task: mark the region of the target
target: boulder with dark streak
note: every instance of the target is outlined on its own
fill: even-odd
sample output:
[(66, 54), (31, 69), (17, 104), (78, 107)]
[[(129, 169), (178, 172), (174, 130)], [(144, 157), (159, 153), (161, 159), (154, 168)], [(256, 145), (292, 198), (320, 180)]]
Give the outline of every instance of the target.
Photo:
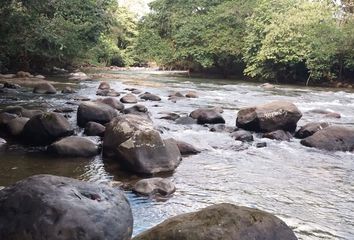
[(245, 142), (252, 142), (254, 140), (253, 135), (251, 132), (240, 129), (241, 130), (234, 131), (236, 132), (231, 133), (231, 137), (234, 139), (238, 141)]
[(247, 130), (251, 131), (260, 132), (270, 132), (278, 130), (282, 130), (292, 132), (296, 131), (297, 123), (303, 115), (298, 108), (292, 103), (284, 101), (276, 101), (269, 103), (253, 107), (245, 108), (241, 109), (238, 113), (236, 123), (237, 127)]
[(155, 130), (151, 122), (144, 117), (131, 114), (115, 117), (110, 123), (106, 125), (106, 130), (103, 145), (103, 152), (104, 156), (115, 159), (130, 170), (138, 173), (155, 174), (155, 173), (173, 171), (178, 166), (181, 160), (181, 155), (176, 142), (170, 139), (163, 140), (157, 130)]
[(301, 139), (303, 139), (313, 135), (315, 133), (329, 126), (330, 125), (326, 122), (317, 122), (313, 123), (309, 123), (303, 126), (296, 132), (295, 137)]
[(81, 127), (85, 127), (87, 123), (93, 121), (101, 124), (105, 124), (109, 122), (115, 117), (117, 116), (117, 111), (110, 106), (104, 103), (98, 102), (84, 102), (79, 105), (79, 106), (77, 114), (77, 121), (79, 126)]
[(63, 177), (59, 177), (50, 175), (36, 175), (18, 182), (0, 191), (0, 239), (7, 240), (91, 240), (131, 240), (133, 224), (133, 217), (129, 203), (121, 190), (103, 185), (96, 184)]
[(176, 189), (175, 185), (170, 180), (161, 178), (151, 178), (147, 179), (144, 179), (139, 181), (135, 184), (132, 191), (140, 195), (149, 196), (158, 194), (159, 195), (164, 196), (168, 196), (174, 193)]
[(211, 109), (206, 108), (202, 108), (195, 110), (189, 114), (191, 118), (196, 119), (198, 124), (216, 124), (225, 123), (225, 122), (224, 118), (221, 115), (218, 110), (210, 108)]
[(345, 151), (354, 152), (354, 128), (338, 126), (329, 126), (315, 133), (311, 136), (304, 139), (301, 142), (302, 145), (319, 149), (331, 151)]
[(263, 134), (263, 138), (266, 138), (274, 140), (283, 141), (290, 141), (293, 137), (290, 133), (283, 130), (277, 130), (275, 131)]
[(50, 144), (59, 139), (73, 134), (73, 129), (68, 121), (65, 117), (60, 114), (54, 113), (42, 113), (44, 114), (37, 115), (31, 118), (25, 125), (23, 129), (22, 136), (23, 139), (27, 144), (37, 146)]
[(86, 138), (75, 136), (71, 136), (62, 139), (52, 144), (48, 147), (48, 152), (61, 156), (68, 157), (91, 157), (96, 155), (99, 154), (99, 149), (97, 145), (92, 141)]
[(188, 143), (181, 141), (176, 141), (177, 143), (177, 145), (182, 155), (182, 156), (195, 155), (200, 153), (201, 152), (192, 145)]
[(241, 207), (230, 204), (217, 204), (195, 212), (184, 214), (171, 218), (152, 228), (134, 237), (133, 240), (209, 240), (294, 240), (298, 240), (291, 229), (281, 220), (272, 214), (256, 209)]
[(88, 122), (85, 127), (84, 134), (86, 134), (88, 136), (98, 136), (103, 137), (105, 132), (105, 126), (102, 125), (98, 123), (94, 122)]

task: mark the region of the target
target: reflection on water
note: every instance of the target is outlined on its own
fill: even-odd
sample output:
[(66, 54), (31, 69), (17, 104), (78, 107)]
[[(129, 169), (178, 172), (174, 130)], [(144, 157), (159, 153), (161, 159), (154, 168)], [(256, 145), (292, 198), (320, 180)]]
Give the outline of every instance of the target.
[[(132, 205), (135, 218), (134, 233), (136, 234), (172, 216), (182, 213), (193, 211), (211, 204), (225, 202), (252, 207), (256, 207), (276, 214), (294, 229), (299, 239), (307, 240), (318, 239), (354, 239), (354, 217), (352, 213), (354, 206), (354, 153), (331, 153), (302, 147), (297, 139), (290, 142), (280, 142), (262, 139), (257, 141), (267, 141), (268, 147), (260, 149), (236, 142), (225, 133), (210, 133), (206, 127), (195, 125), (191, 126), (177, 125), (165, 120), (157, 119), (165, 112), (173, 111), (182, 114), (187, 114), (198, 107), (221, 106), (226, 110), (223, 115), (228, 125), (234, 126), (237, 110), (245, 106), (253, 105), (275, 100), (288, 100), (294, 102), (303, 113), (300, 125), (313, 121), (328, 121), (335, 124), (354, 125), (354, 93), (340, 91), (334, 92), (329, 89), (310, 89), (288, 86), (273, 90), (264, 90), (251, 83), (172, 77), (159, 74), (139, 72), (115, 72), (118, 79), (109, 81), (112, 87), (121, 93), (127, 87), (133, 87), (162, 96), (162, 101), (158, 104), (148, 102), (144, 103), (153, 114), (155, 125), (164, 131), (164, 137), (173, 137), (190, 143), (203, 150), (201, 154), (185, 158), (175, 172), (168, 177), (176, 183), (177, 190), (173, 197), (164, 203), (136, 196), (130, 192), (125, 192)], [(121, 181), (133, 181), (138, 177), (121, 170), (116, 163), (104, 161), (100, 156), (90, 159), (62, 159), (49, 156), (36, 149), (30, 151), (10, 142), (8, 148), (0, 150), (0, 185), (5, 186), (33, 174), (46, 173), (72, 177), (89, 181), (104, 183), (112, 180)], [(67, 106), (66, 102), (71, 101), (72, 96), (59, 94), (55, 96), (34, 96), (29, 90), (16, 95), (18, 101), (11, 100), (11, 94), (2, 94), (0, 106), (19, 104), (33, 107), (44, 106), (48, 111), (58, 107)], [(99, 81), (85, 81), (77, 84), (78, 95), (96, 99), (95, 92), (98, 86)], [(184, 99), (174, 103), (168, 101), (168, 92), (194, 90), (200, 95), (199, 99)], [(342, 119), (322, 119), (321, 115), (312, 114), (307, 112), (315, 107), (341, 113)], [(71, 114), (70, 123), (76, 124), (75, 114)], [(81, 129), (76, 129), (78, 134), (82, 134)]]

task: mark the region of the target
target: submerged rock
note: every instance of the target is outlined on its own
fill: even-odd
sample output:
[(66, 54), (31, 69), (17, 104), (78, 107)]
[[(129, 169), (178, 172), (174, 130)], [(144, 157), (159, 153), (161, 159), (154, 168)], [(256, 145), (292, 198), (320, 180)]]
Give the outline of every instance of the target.
[(163, 116), (159, 118), (161, 119), (170, 120), (174, 121), (178, 119), (179, 117), (180, 119), (180, 115), (179, 115), (175, 113), (168, 113)]
[(199, 97), (197, 93), (194, 91), (188, 91), (185, 96), (185, 97), (190, 98), (198, 98)]
[(230, 136), (236, 140), (238, 141), (245, 142), (252, 142), (254, 140), (253, 135), (252, 133), (244, 130), (239, 129), (241, 130), (238, 130), (232, 133), (231, 134)]
[(59, 139), (73, 134), (73, 129), (68, 121), (65, 117), (60, 114), (54, 113), (42, 113), (44, 114), (37, 115), (31, 118), (25, 125), (22, 133), (23, 139), (25, 142), (31, 145), (46, 145), (50, 144)]
[(64, 94), (69, 94), (76, 93), (76, 91), (70, 87), (68, 86), (64, 88), (61, 92)]
[(101, 82), (98, 88), (98, 89), (102, 90), (106, 90), (111, 89), (110, 84), (106, 82)]
[(80, 181), (73, 179), (48, 175), (36, 175), (21, 181), (0, 191), (0, 239), (43, 240), (47, 239), (54, 240), (127, 240), (131, 239), (133, 224), (133, 219), (130, 206), (122, 191), (102, 185)]
[(186, 117), (181, 117), (177, 119), (176, 119), (175, 123), (177, 124), (184, 125), (189, 125), (196, 124), (197, 122), (197, 120), (192, 118), (188, 116)]
[(52, 144), (48, 147), (48, 151), (55, 154), (62, 156), (69, 157), (91, 157), (96, 155), (99, 153), (99, 149), (97, 145), (93, 142), (90, 140), (86, 138), (75, 136), (71, 136), (62, 139)]
[(313, 135), (315, 133), (329, 126), (329, 124), (325, 122), (319, 122), (315, 123), (309, 123), (303, 126), (296, 132), (295, 137), (298, 138), (303, 139)]
[(38, 84), (34, 87), (33, 92), (33, 93), (42, 94), (56, 94), (57, 91), (53, 85), (49, 83), (42, 83)]
[(230, 204), (220, 204), (211, 206), (196, 212), (184, 214), (169, 219), (149, 230), (138, 235), (133, 240), (209, 240), (285, 240), (298, 240), (291, 229), (281, 220), (272, 214), (256, 209), (241, 207)]
[(216, 124), (225, 123), (225, 121), (224, 119), (219, 112), (215, 109), (199, 108), (201, 109), (194, 110), (194, 111), (190, 113), (190, 117), (194, 119), (196, 119), (198, 124)]
[(90, 79), (88, 75), (82, 72), (74, 72), (76, 73), (71, 73), (69, 79), (72, 80), (76, 80), (83, 81), (88, 80)]
[(354, 152), (354, 129), (346, 127), (338, 126), (329, 126), (315, 133), (311, 136), (304, 139), (301, 142), (302, 145), (319, 149), (331, 151), (345, 151)]
[(123, 113), (126, 114), (131, 114), (140, 116), (144, 117), (149, 120), (151, 120), (149, 111), (148, 110), (144, 105), (138, 104), (126, 109), (124, 109)]
[(139, 173), (143, 173), (152, 174), (162, 172), (173, 171), (179, 164), (181, 160), (181, 155), (176, 142), (170, 139), (166, 140), (162, 139), (158, 131), (153, 128), (152, 123), (145, 118), (137, 115), (128, 114), (114, 118), (107, 126), (103, 143), (103, 152), (104, 156), (115, 159), (132, 171)]
[(79, 105), (79, 106), (77, 114), (77, 121), (79, 126), (81, 127), (85, 127), (87, 123), (93, 121), (101, 124), (105, 124), (109, 122), (115, 117), (117, 116), (117, 111), (110, 106), (104, 103), (98, 102), (84, 102)]
[(266, 138), (274, 140), (283, 141), (289, 141), (293, 138), (291, 134), (288, 132), (281, 130), (277, 130), (275, 131), (263, 134), (263, 138)]
[(175, 185), (170, 180), (161, 178), (152, 178), (148, 179), (144, 179), (139, 181), (134, 185), (133, 190), (134, 192), (139, 194), (142, 195), (149, 196), (157, 194), (164, 196), (166, 196), (170, 195), (174, 193), (176, 189)]
[(18, 89), (22, 87), (21, 86), (17, 84), (15, 84), (8, 82), (4, 82), (3, 87), (4, 88), (14, 89)]
[(270, 103), (253, 107), (245, 108), (241, 109), (238, 113), (236, 123), (237, 127), (252, 131), (261, 132), (270, 132), (278, 130), (282, 130), (291, 132), (295, 131), (298, 122), (302, 116), (302, 114), (298, 108), (292, 103), (283, 101), (276, 101)]
[(137, 103), (137, 99), (135, 95), (131, 94), (128, 94), (124, 96), (119, 100), (123, 103), (132, 104)]
[(105, 126), (102, 125), (98, 123), (94, 122), (88, 122), (85, 127), (84, 134), (86, 134), (88, 136), (98, 136), (103, 137), (105, 132)]
[(177, 145), (180, 151), (183, 156), (191, 155), (195, 155), (200, 153), (201, 152), (194, 147), (194, 146), (188, 143), (181, 141), (176, 141), (177, 143)]
[(113, 89), (105, 89), (103, 90), (99, 89), (98, 91), (97, 89), (96, 95), (99, 96), (103, 96), (116, 97), (120, 96), (120, 93), (117, 92)]

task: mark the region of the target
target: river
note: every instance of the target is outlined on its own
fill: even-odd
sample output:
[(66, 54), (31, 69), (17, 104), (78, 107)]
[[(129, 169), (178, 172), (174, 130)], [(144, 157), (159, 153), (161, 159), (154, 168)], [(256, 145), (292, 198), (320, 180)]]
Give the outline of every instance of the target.
[[(295, 103), (304, 114), (298, 125), (314, 121), (327, 121), (331, 123), (349, 126), (354, 126), (354, 93), (339, 90), (290, 86), (282, 86), (273, 90), (264, 90), (256, 84), (240, 81), (229, 81), (217, 79), (198, 79), (181, 77), (150, 71), (109, 71), (113, 78), (109, 80), (111, 87), (122, 93), (126, 87), (133, 87), (156, 94), (162, 97), (162, 102), (144, 102), (152, 114), (155, 126), (163, 131), (163, 137), (171, 137), (188, 142), (202, 150), (201, 154), (184, 158), (181, 164), (174, 173), (166, 176), (176, 184), (177, 190), (173, 197), (163, 201), (139, 197), (130, 192), (125, 192), (132, 206), (134, 217), (134, 235), (172, 216), (196, 210), (212, 204), (226, 202), (260, 209), (271, 212), (286, 222), (295, 232), (298, 238), (303, 240), (338, 239), (349, 240), (354, 239), (354, 154), (350, 153), (321, 151), (304, 147), (295, 139), (289, 142), (281, 142), (257, 138), (255, 142), (267, 142), (267, 148), (258, 148), (235, 141), (226, 133), (211, 133), (208, 128), (196, 125), (177, 125), (171, 121), (159, 119), (163, 112), (174, 112), (186, 115), (198, 107), (221, 106), (224, 110), (223, 116), (228, 126), (234, 126), (237, 112), (242, 107), (265, 103), (275, 100), (287, 100)], [(105, 161), (99, 156), (92, 159), (66, 159), (50, 157), (37, 148), (25, 148), (10, 141), (8, 147), (0, 151), (0, 186), (6, 186), (33, 174), (48, 173), (101, 183), (114, 181), (130, 181), (138, 178), (121, 170), (117, 164)], [(41, 108), (49, 110), (62, 106), (76, 107), (65, 104), (74, 96), (61, 94), (46, 96), (32, 94), (30, 89), (26, 89), (17, 94), (0, 94), (0, 108), (9, 105), (21, 105), (31, 108)], [(99, 81), (76, 82), (54, 77), (59, 83), (58, 88), (69, 85), (78, 90), (78, 95), (94, 99)], [(195, 90), (200, 97), (196, 99), (185, 99), (172, 103), (167, 97), (170, 91), (186, 91)], [(320, 116), (307, 111), (319, 108), (335, 111), (342, 115), (342, 119), (325, 119)], [(75, 112), (70, 119), (73, 125), (77, 125)], [(77, 133), (81, 135), (83, 130), (76, 128)]]

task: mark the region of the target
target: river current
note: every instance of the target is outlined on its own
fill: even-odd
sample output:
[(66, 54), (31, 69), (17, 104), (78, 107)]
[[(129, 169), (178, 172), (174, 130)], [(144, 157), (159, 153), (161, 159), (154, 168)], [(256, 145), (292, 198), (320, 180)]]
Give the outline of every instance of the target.
[[(319, 88), (307, 88), (292, 86), (283, 86), (270, 90), (263, 89), (256, 84), (243, 81), (233, 81), (182, 77), (157, 72), (141, 71), (110, 71), (111, 79), (105, 79), (117, 92), (126, 92), (125, 88), (131, 87), (157, 94), (162, 98), (162, 102), (139, 102), (147, 106), (152, 114), (155, 126), (162, 131), (165, 138), (171, 137), (190, 143), (203, 151), (198, 155), (185, 157), (173, 174), (164, 175), (175, 183), (177, 190), (172, 197), (163, 201), (138, 196), (126, 190), (126, 194), (132, 206), (134, 217), (134, 235), (178, 214), (194, 211), (212, 204), (226, 202), (260, 209), (273, 213), (287, 223), (301, 240), (350, 240), (354, 239), (354, 153), (329, 152), (303, 147), (296, 138), (288, 142), (273, 141), (256, 137), (256, 142), (267, 142), (267, 148), (260, 148), (233, 140), (228, 133), (211, 133), (207, 127), (196, 125), (178, 125), (171, 121), (159, 119), (166, 112), (174, 112), (185, 116), (196, 108), (220, 106), (224, 109), (223, 116), (228, 126), (235, 126), (237, 112), (240, 108), (278, 100), (290, 101), (296, 104), (303, 114), (298, 126), (315, 121), (326, 121), (330, 123), (354, 127), (354, 92)], [(31, 175), (45, 173), (71, 177), (83, 180), (104, 183), (112, 181), (134, 181), (139, 177), (123, 171), (113, 162), (103, 160), (101, 156), (90, 159), (70, 159), (54, 158), (43, 153), (37, 148), (26, 148), (10, 141), (7, 147), (0, 152), (0, 186), (6, 186)], [(100, 80), (78, 82), (54, 78), (53, 81), (58, 81), (57, 89), (70, 85), (79, 92), (73, 95), (58, 94), (49, 96), (33, 95), (30, 89), (25, 89), (16, 94), (0, 93), (0, 108), (10, 105), (20, 105), (30, 108), (41, 108), (49, 111), (59, 107), (77, 107), (66, 103), (76, 95), (94, 99), (98, 98), (95, 94)], [(184, 91), (195, 90), (200, 97), (196, 99), (182, 99), (174, 103), (168, 100), (168, 96), (171, 91)], [(320, 115), (307, 112), (312, 109), (323, 109), (338, 112), (343, 116), (339, 119), (325, 118)], [(76, 127), (76, 113), (72, 113), (70, 120)], [(77, 128), (78, 135), (83, 131)]]

